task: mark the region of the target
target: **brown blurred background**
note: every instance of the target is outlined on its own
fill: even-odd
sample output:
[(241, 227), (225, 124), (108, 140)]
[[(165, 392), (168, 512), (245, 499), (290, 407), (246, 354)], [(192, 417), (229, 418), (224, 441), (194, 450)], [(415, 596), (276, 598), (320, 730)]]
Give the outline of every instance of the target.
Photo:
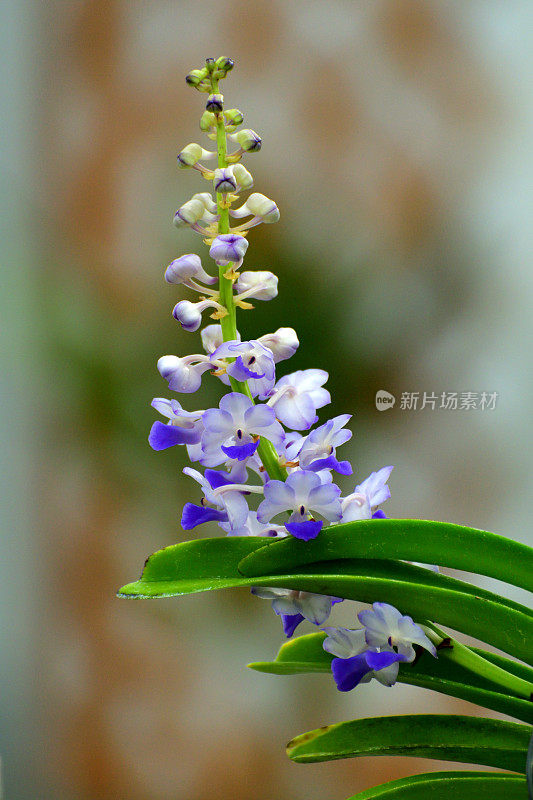
[[(148, 553), (184, 538), (178, 518), (191, 486), (181, 476), (182, 453), (152, 453), (145, 439), (154, 417), (150, 399), (167, 393), (154, 365), (161, 354), (196, 352), (200, 336), (183, 334), (169, 315), (177, 294), (162, 282), (162, 269), (174, 257), (203, 248), (194, 233), (179, 233), (170, 225), (174, 209), (205, 185), (175, 167), (177, 149), (200, 137), (197, 125), (205, 97), (185, 86), (184, 75), (208, 56), (228, 55), (236, 60), (223, 92), (264, 139), (263, 151), (247, 160), (259, 190), (278, 201), (282, 221), (252, 233), (247, 265), (273, 269), (280, 277), (280, 297), (239, 320), (244, 338), (292, 325), (300, 333), (301, 351), (280, 372), (314, 366), (328, 368), (334, 401), (327, 414), (353, 412), (354, 438), (346, 448), (359, 480), (383, 464), (395, 464), (389, 515), (452, 520), (531, 542), (527, 493), (531, 460), (531, 212), (533, 207), (531, 3), (421, 0), (246, 2), (166, 2), (162, 0), (2, 0), (0, 15), (4, 131), (1, 167), (4, 327), (2, 464), (6, 497), (3, 506), (1, 754), (7, 800), (203, 800), (342, 799), (377, 782), (443, 765), (394, 758), (293, 766), (285, 757), (283, 744), (299, 732), (354, 716), (421, 711), (476, 713), (475, 707), (408, 687), (367, 686), (341, 696), (326, 675), (279, 679), (246, 670), (246, 662), (273, 657), (283, 637), (269, 606), (240, 591), (132, 604), (115, 598), (116, 588), (137, 577)], [(400, 410), (401, 392), (498, 391), (495, 411)], [(381, 414), (373, 402), (379, 388), (396, 394), (396, 407)], [(354, 624), (353, 607), (336, 609), (333, 621)], [(219, 389), (205, 382), (202, 404), (216, 401)]]

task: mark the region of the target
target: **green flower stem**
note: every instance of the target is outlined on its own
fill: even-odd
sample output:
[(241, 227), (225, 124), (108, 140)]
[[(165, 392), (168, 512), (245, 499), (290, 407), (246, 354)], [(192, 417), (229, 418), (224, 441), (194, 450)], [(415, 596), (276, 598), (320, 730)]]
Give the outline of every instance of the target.
[[(228, 266), (219, 266), (219, 289), (220, 303), (227, 309), (227, 314), (220, 321), (224, 342), (237, 339), (236, 310), (234, 300), (232, 280), (225, 277)], [(270, 478), (274, 479), (285, 480), (287, 476), (286, 470), (279, 465), (277, 452), (270, 441), (262, 437), (259, 444), (258, 451), (259, 456)], [(216, 124), (218, 167), (224, 169), (227, 165), (227, 143), (223, 112), (216, 116)], [(218, 234), (229, 234), (229, 208), (225, 207), (221, 193), (216, 193), (219, 219), (218, 224)], [(241, 382), (229, 377), (232, 390), (244, 394), (253, 400), (247, 382)], [(212, 79), (212, 93), (219, 93), (218, 80)]]
[(468, 647), (449, 637), (432, 623), (426, 621), (424, 624), (425, 632), (439, 650), (439, 657), (455, 662), (467, 670), (503, 688), (524, 699), (533, 700), (533, 684), (508, 672), (502, 668), (488, 661)]

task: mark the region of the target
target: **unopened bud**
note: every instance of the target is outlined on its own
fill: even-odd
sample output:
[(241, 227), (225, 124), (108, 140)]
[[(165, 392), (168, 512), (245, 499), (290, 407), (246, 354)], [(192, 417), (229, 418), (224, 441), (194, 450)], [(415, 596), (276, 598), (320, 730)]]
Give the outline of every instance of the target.
[(231, 70), (234, 66), (234, 61), (227, 57), (219, 57), (215, 63), (216, 70), (218, 70), (224, 73), (224, 75)]
[(234, 175), (234, 166), (217, 169), (214, 172), (213, 185), (215, 192), (227, 194), (227, 193), (236, 191), (237, 186), (237, 181)]
[(212, 128), (216, 126), (216, 119), (214, 114), (208, 111), (204, 111), (200, 120), (199, 126), (202, 131), (207, 132)]
[(210, 94), (207, 101), (206, 106), (206, 110), (214, 114), (218, 114), (222, 112), (223, 108), (223, 95), (218, 93), (216, 94)]
[(241, 163), (238, 163), (233, 166), (233, 173), (238, 184), (241, 189), (250, 189), (253, 185), (253, 178), (251, 174)]
[(299, 346), (299, 341), (295, 330), (287, 327), (285, 328), (280, 328), (274, 333), (261, 336), (258, 340), (272, 351), (275, 363), (289, 358), (295, 353)]
[(187, 75), (185, 79), (188, 85), (195, 87), (195, 88), (199, 86), (200, 82), (207, 77), (207, 71), (204, 67), (203, 69), (194, 69)]
[(225, 265), (230, 262), (236, 263), (242, 261), (246, 252), (249, 243), (247, 239), (240, 235), (236, 234), (223, 234), (218, 236), (214, 239), (209, 252), (210, 256), (219, 264)]
[(236, 218), (242, 218), (251, 215), (266, 223), (271, 223), (279, 221), (279, 210), (275, 202), (264, 195), (260, 193), (252, 193), (244, 204), (238, 209), (230, 210), (230, 214)]
[(245, 271), (239, 275), (236, 286), (238, 294), (246, 292), (248, 297), (266, 301), (275, 298), (278, 293), (278, 277), (269, 271)]
[(220, 324), (212, 324), (203, 328), (200, 334), (201, 336), (202, 345), (206, 353), (210, 355), (223, 343), (223, 336), (221, 326)]
[(171, 284), (181, 284), (193, 278), (195, 278), (206, 284), (212, 284), (216, 283), (218, 279), (210, 276), (204, 271), (201, 261), (198, 255), (194, 254), (187, 254), (177, 259), (173, 260), (166, 270), (164, 276), (166, 281)]
[(253, 193), (248, 199), (246, 204), (251, 213), (262, 218), (263, 222), (268, 223), (278, 222), (279, 218), (279, 210), (275, 202), (264, 195), (259, 193)]
[(178, 154), (177, 158), (179, 167), (183, 169), (194, 166), (200, 159), (207, 159), (212, 158), (215, 154), (214, 152), (206, 150), (196, 143), (191, 143), (181, 150)]
[(258, 134), (250, 129), (244, 129), (230, 136), (231, 138), (238, 143), (243, 151), (248, 152), (256, 152), (261, 149), (262, 141)]
[(206, 210), (212, 214), (217, 214), (217, 203), (213, 199), (212, 195), (209, 192), (195, 193), (191, 199), (192, 200), (197, 200), (201, 202)]
[(202, 321), (202, 315), (199, 303), (195, 303), (185, 300), (177, 303), (173, 310), (172, 315), (181, 325), (186, 331), (193, 332), (197, 330), (200, 326)]
[(206, 209), (201, 200), (193, 198), (181, 206), (177, 211), (174, 216), (173, 222), (176, 227), (183, 227), (189, 225), (193, 225), (199, 221), (204, 216)]
[(227, 126), (231, 126), (235, 128), (243, 123), (244, 119), (243, 115), (241, 111), (235, 108), (236, 109), (229, 109), (224, 111), (224, 115)]

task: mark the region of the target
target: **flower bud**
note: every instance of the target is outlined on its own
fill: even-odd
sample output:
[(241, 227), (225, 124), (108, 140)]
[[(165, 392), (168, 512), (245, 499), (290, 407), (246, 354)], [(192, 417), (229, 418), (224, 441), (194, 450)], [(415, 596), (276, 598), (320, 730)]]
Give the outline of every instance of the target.
[(203, 348), (208, 355), (212, 354), (223, 342), (223, 336), (221, 326), (220, 324), (212, 324), (203, 328), (200, 334)]
[(261, 343), (272, 351), (275, 363), (289, 358), (295, 353), (299, 346), (299, 342), (295, 329), (288, 328), (279, 328), (275, 333), (263, 335), (258, 339)]
[(185, 79), (187, 84), (193, 87), (197, 88), (201, 82), (206, 78), (208, 73), (206, 68), (200, 69), (194, 69), (187, 75)]
[(200, 120), (199, 126), (202, 131), (207, 132), (212, 128), (216, 126), (216, 119), (214, 114), (209, 111), (204, 111)]
[(241, 163), (238, 163), (233, 166), (233, 173), (238, 184), (241, 189), (250, 189), (253, 185), (253, 178), (251, 174)]
[(223, 95), (218, 93), (216, 94), (210, 94), (207, 100), (206, 105), (206, 111), (210, 112), (214, 114), (218, 114), (222, 112), (223, 108)]
[(235, 191), (237, 187), (237, 182), (233, 173), (234, 167), (230, 166), (225, 168), (217, 169), (214, 172), (213, 185), (215, 192), (224, 193), (224, 194)]
[(204, 216), (206, 209), (201, 200), (193, 198), (181, 206), (175, 213), (173, 221), (174, 225), (179, 228), (189, 225), (194, 225)]
[(238, 143), (243, 151), (248, 152), (258, 152), (261, 148), (262, 140), (252, 129), (244, 129), (234, 134), (231, 134), (231, 138)]
[(216, 71), (222, 72), (224, 76), (228, 72), (233, 69), (234, 65), (234, 61), (227, 57), (219, 57), (215, 63), (215, 67)]
[(197, 193), (193, 195), (192, 200), (199, 200), (203, 205), (206, 210), (212, 214), (217, 214), (217, 205), (212, 196), (209, 192), (203, 192), (201, 193)]
[(237, 108), (233, 109), (225, 110), (224, 113), (225, 122), (227, 131), (231, 132), (237, 128), (238, 126), (242, 124), (244, 119), (243, 115)]
[(250, 212), (256, 216), (261, 217), (264, 223), (272, 223), (279, 220), (279, 210), (275, 202), (264, 195), (259, 193), (254, 193), (248, 197), (246, 204)]
[[(224, 340), (223, 337), (221, 325), (217, 323), (208, 325), (203, 328), (200, 333), (203, 348), (209, 357), (217, 348), (222, 345)], [(236, 337), (236, 341), (241, 341), (241, 335), (237, 330)]]
[(212, 158), (215, 154), (214, 152), (206, 150), (196, 143), (191, 143), (181, 150), (177, 157), (179, 168), (188, 168), (194, 166), (201, 158), (206, 159)]
[(242, 236), (237, 234), (222, 234), (215, 238), (211, 246), (209, 253), (212, 258), (220, 265), (224, 265), (230, 262), (237, 263), (243, 259), (249, 244), (248, 240)]
[(172, 314), (175, 319), (180, 323), (184, 330), (191, 332), (195, 331), (200, 327), (202, 320), (202, 316), (201, 311), (198, 307), (200, 304), (185, 300), (177, 303), (174, 308)]
[(270, 300), (277, 296), (278, 292), (278, 277), (269, 271), (244, 271), (238, 278), (236, 286), (238, 294), (247, 293), (247, 297), (253, 298), (266, 301)]
[(279, 210), (275, 202), (260, 193), (252, 193), (244, 204), (238, 209), (230, 210), (230, 214), (235, 218), (240, 218), (252, 215), (259, 221), (267, 223), (272, 223), (279, 220)]
[(195, 278), (206, 284), (212, 284), (216, 283), (217, 279), (208, 275), (203, 268), (199, 256), (195, 254), (187, 254), (177, 259), (173, 260), (166, 270), (164, 276), (167, 283), (174, 284), (181, 284), (193, 278)]

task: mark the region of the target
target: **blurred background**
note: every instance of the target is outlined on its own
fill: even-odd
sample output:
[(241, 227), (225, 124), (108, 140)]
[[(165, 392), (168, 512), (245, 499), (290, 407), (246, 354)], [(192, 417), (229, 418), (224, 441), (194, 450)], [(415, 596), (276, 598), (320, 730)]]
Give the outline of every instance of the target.
[[(222, 90), (263, 138), (263, 150), (247, 159), (257, 190), (277, 200), (282, 221), (253, 231), (246, 264), (279, 274), (280, 298), (239, 316), (243, 339), (293, 325), (299, 333), (301, 349), (279, 374), (311, 366), (329, 369), (333, 404), (320, 418), (351, 411), (354, 437), (342, 453), (356, 466), (355, 483), (382, 465), (393, 464), (389, 516), (444, 519), (492, 530), (533, 544), (529, 520), (532, 301), (533, 117), (532, 4), (528, 2), (404, 0), (170, 2), (163, 0), (2, 0), (0, 6), (3, 130), (1, 161), (3, 309), (2, 404), (3, 543), (0, 755), (7, 800), (202, 800), (341, 799), (382, 780), (450, 765), (403, 759), (370, 759), (298, 766), (285, 759), (284, 743), (302, 731), (356, 716), (417, 711), (476, 713), (476, 707), (409, 687), (366, 686), (341, 696), (327, 676), (279, 678), (246, 670), (246, 662), (274, 657), (283, 635), (269, 604), (240, 591), (137, 603), (114, 598), (119, 586), (138, 577), (147, 554), (187, 537), (178, 521), (192, 488), (180, 472), (186, 461), (176, 449), (156, 454), (147, 445), (152, 397), (168, 393), (155, 367), (160, 354), (198, 352), (199, 334), (183, 334), (169, 314), (179, 295), (161, 279), (165, 265), (184, 252), (203, 252), (199, 236), (175, 231), (170, 221), (177, 206), (204, 187), (195, 174), (176, 171), (175, 155), (183, 145), (201, 140), (197, 125), (206, 97), (185, 86), (184, 75), (208, 56), (229, 55), (237, 63)], [(402, 410), (401, 393), (498, 392), (494, 410)], [(382, 388), (397, 396), (393, 410), (376, 411), (374, 396)], [(354, 605), (335, 609), (333, 622), (354, 624)], [(221, 389), (204, 381), (202, 406), (216, 402)]]

